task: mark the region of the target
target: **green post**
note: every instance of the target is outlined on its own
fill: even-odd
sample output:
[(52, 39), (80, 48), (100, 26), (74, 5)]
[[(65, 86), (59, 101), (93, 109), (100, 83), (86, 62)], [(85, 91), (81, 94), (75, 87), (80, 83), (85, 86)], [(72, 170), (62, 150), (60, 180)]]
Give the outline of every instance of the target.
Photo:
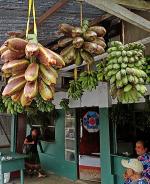
[(14, 116), (12, 116), (11, 127), (11, 152), (14, 152), (15, 154), (16, 150), (16, 142), (17, 134), (16, 136), (17, 124), (17, 116), (12, 115)]
[(110, 142), (109, 125), (109, 117), (108, 108), (100, 108), (100, 142), (101, 158), (101, 184), (114, 184), (114, 178), (112, 174), (111, 166), (111, 162), (110, 147)]

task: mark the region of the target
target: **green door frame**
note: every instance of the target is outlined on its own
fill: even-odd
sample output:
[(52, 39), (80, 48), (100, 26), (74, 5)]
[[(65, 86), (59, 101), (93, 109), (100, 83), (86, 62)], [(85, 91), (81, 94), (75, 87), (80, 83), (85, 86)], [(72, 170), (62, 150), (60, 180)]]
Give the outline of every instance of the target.
[(111, 158), (110, 149), (110, 139), (109, 122), (109, 109), (107, 108), (101, 108), (99, 109), (100, 119), (100, 141), (101, 159), (101, 184), (114, 184), (114, 176), (112, 174)]

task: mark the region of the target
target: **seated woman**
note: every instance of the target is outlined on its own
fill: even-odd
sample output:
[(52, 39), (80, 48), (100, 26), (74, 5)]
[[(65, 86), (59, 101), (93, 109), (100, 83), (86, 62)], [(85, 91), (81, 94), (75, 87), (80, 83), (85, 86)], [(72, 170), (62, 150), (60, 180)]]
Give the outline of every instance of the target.
[(138, 160), (142, 162), (144, 170), (143, 171), (143, 175), (147, 180), (149, 184), (150, 182), (150, 154), (148, 152), (148, 143), (143, 141), (144, 140), (141, 140), (136, 142), (136, 145), (135, 149), (138, 156)]
[[(142, 174), (144, 178), (148, 181), (149, 184), (150, 182), (150, 154), (148, 152), (148, 143), (142, 140), (140, 140), (136, 142), (135, 150), (137, 155), (138, 155), (138, 160), (142, 162), (143, 166), (143, 172)], [(131, 180), (126, 177), (125, 176), (126, 182), (125, 180), (125, 184), (130, 184), (131, 182)]]
[(143, 166), (141, 162), (137, 159), (132, 159), (128, 160), (122, 160), (121, 163), (124, 168), (126, 168), (126, 170), (125, 175), (131, 180), (131, 184), (149, 184), (146, 180), (142, 175), (143, 170)]
[(39, 139), (39, 133), (38, 129), (34, 128), (31, 129), (31, 134), (26, 137), (24, 141), (24, 147), (26, 150), (22, 151), (27, 154), (28, 154), (29, 157), (26, 160), (26, 166), (28, 169), (31, 175), (32, 173), (33, 175), (33, 171), (38, 173), (38, 177), (45, 177), (45, 175), (41, 173), (41, 169), (40, 164), (39, 156), (37, 148), (38, 143), (41, 149), (42, 149)]

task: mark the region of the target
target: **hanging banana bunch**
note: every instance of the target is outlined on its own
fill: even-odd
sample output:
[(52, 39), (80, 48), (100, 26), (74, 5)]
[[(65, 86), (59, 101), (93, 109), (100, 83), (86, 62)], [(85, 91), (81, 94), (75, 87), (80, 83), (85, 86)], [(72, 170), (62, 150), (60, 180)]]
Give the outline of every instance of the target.
[(105, 71), (106, 64), (105, 59), (104, 61), (100, 61), (96, 66), (97, 70), (97, 77), (98, 81), (102, 81), (101, 82), (105, 81), (105, 74), (104, 69)]
[(84, 90), (88, 90), (92, 91), (94, 88), (95, 90), (98, 84), (97, 73), (96, 71), (85, 71), (81, 73), (79, 79), (79, 80), (81, 83), (82, 89)]
[(146, 84), (150, 84), (150, 56), (147, 56), (145, 57), (146, 61), (143, 67), (143, 68), (147, 75), (148, 76), (146, 80)]
[(81, 27), (75, 27), (71, 25), (67, 24), (61, 24), (59, 27), (60, 32), (64, 34), (65, 38), (61, 39), (58, 43), (58, 46), (64, 48), (61, 52), (60, 54), (63, 58), (66, 64), (68, 65), (74, 63), (78, 66), (82, 64), (83, 60), (84, 61), (91, 64), (94, 60), (94, 56), (99, 55), (105, 52), (104, 48), (105, 50), (106, 45), (103, 37), (106, 33), (106, 31), (104, 27), (98, 26), (94, 26), (90, 27), (88, 22), (89, 21), (85, 20), (82, 25)]
[(146, 87), (145, 86), (145, 81), (147, 78), (147, 74), (144, 72), (143, 67), (144, 63), (145, 65), (144, 50), (144, 45), (143, 45), (139, 43), (131, 43), (124, 45), (121, 42), (117, 41), (112, 41), (110, 45), (109, 49), (107, 50), (108, 54), (105, 71), (105, 76), (106, 80), (110, 82), (111, 88), (111, 94), (113, 98), (117, 98), (119, 102), (126, 103), (133, 103), (138, 101), (140, 97), (144, 96), (144, 95), (147, 91)]
[[(104, 27), (100, 26), (89, 26), (89, 22), (86, 20), (83, 21), (83, 13), (82, 0), (79, 0), (80, 4), (80, 27), (76, 27), (68, 24), (61, 24), (59, 27), (59, 31), (64, 34), (64, 38), (59, 41), (58, 44), (59, 47), (63, 48), (60, 54), (63, 58), (65, 62), (66, 65), (75, 64), (76, 68), (74, 70), (74, 81), (70, 81), (70, 86), (68, 90), (68, 96), (73, 99), (75, 100), (80, 99), (82, 95), (84, 90), (91, 90), (96, 87), (98, 83), (97, 78), (96, 72), (90, 70), (90, 66), (93, 62), (94, 60), (94, 56), (99, 55), (105, 52), (104, 48), (105, 49), (106, 45), (103, 37), (106, 33), (106, 31)], [(85, 60), (86, 64), (87, 64), (88, 70), (89, 71), (81, 73), (79, 78), (78, 80), (77, 73), (77, 66), (80, 66)]]
[[(7, 79), (7, 84), (3, 90), (2, 95), (8, 99), (13, 101), (9, 112), (13, 112), (14, 108), (13, 104), (16, 103), (23, 107), (30, 106), (32, 102), (36, 100), (39, 109), (50, 111), (51, 107), (47, 106), (47, 108), (41, 108), (41, 104), (37, 99), (38, 95), (45, 101), (49, 102), (54, 98), (56, 81), (58, 77), (58, 73), (57, 69), (62, 68), (65, 64), (61, 56), (46, 48), (40, 44), (37, 40), (37, 33), (35, 21), (35, 17), (34, 0), (29, 0), (29, 11), (27, 27), (26, 39), (16, 38), (11, 38), (5, 41), (0, 50), (1, 58), (1, 62), (3, 62), (2, 71), (4, 75)], [(29, 26), (29, 19), (31, 8), (33, 6), (34, 24), (34, 34), (28, 34)]]

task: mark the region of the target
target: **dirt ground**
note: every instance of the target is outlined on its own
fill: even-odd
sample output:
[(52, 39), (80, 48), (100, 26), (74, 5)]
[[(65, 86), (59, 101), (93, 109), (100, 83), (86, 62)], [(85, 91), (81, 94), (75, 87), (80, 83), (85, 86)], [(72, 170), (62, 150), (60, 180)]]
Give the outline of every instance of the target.
[[(101, 184), (97, 182), (93, 182), (79, 181), (74, 181), (76, 182), (67, 179), (63, 177), (58, 176), (51, 174), (49, 175), (47, 176), (49, 177), (43, 178), (39, 178), (41, 179), (34, 177), (25, 177), (25, 184)], [(20, 184), (20, 181), (18, 180), (14, 180), (16, 181), (11, 181), (10, 184)]]

